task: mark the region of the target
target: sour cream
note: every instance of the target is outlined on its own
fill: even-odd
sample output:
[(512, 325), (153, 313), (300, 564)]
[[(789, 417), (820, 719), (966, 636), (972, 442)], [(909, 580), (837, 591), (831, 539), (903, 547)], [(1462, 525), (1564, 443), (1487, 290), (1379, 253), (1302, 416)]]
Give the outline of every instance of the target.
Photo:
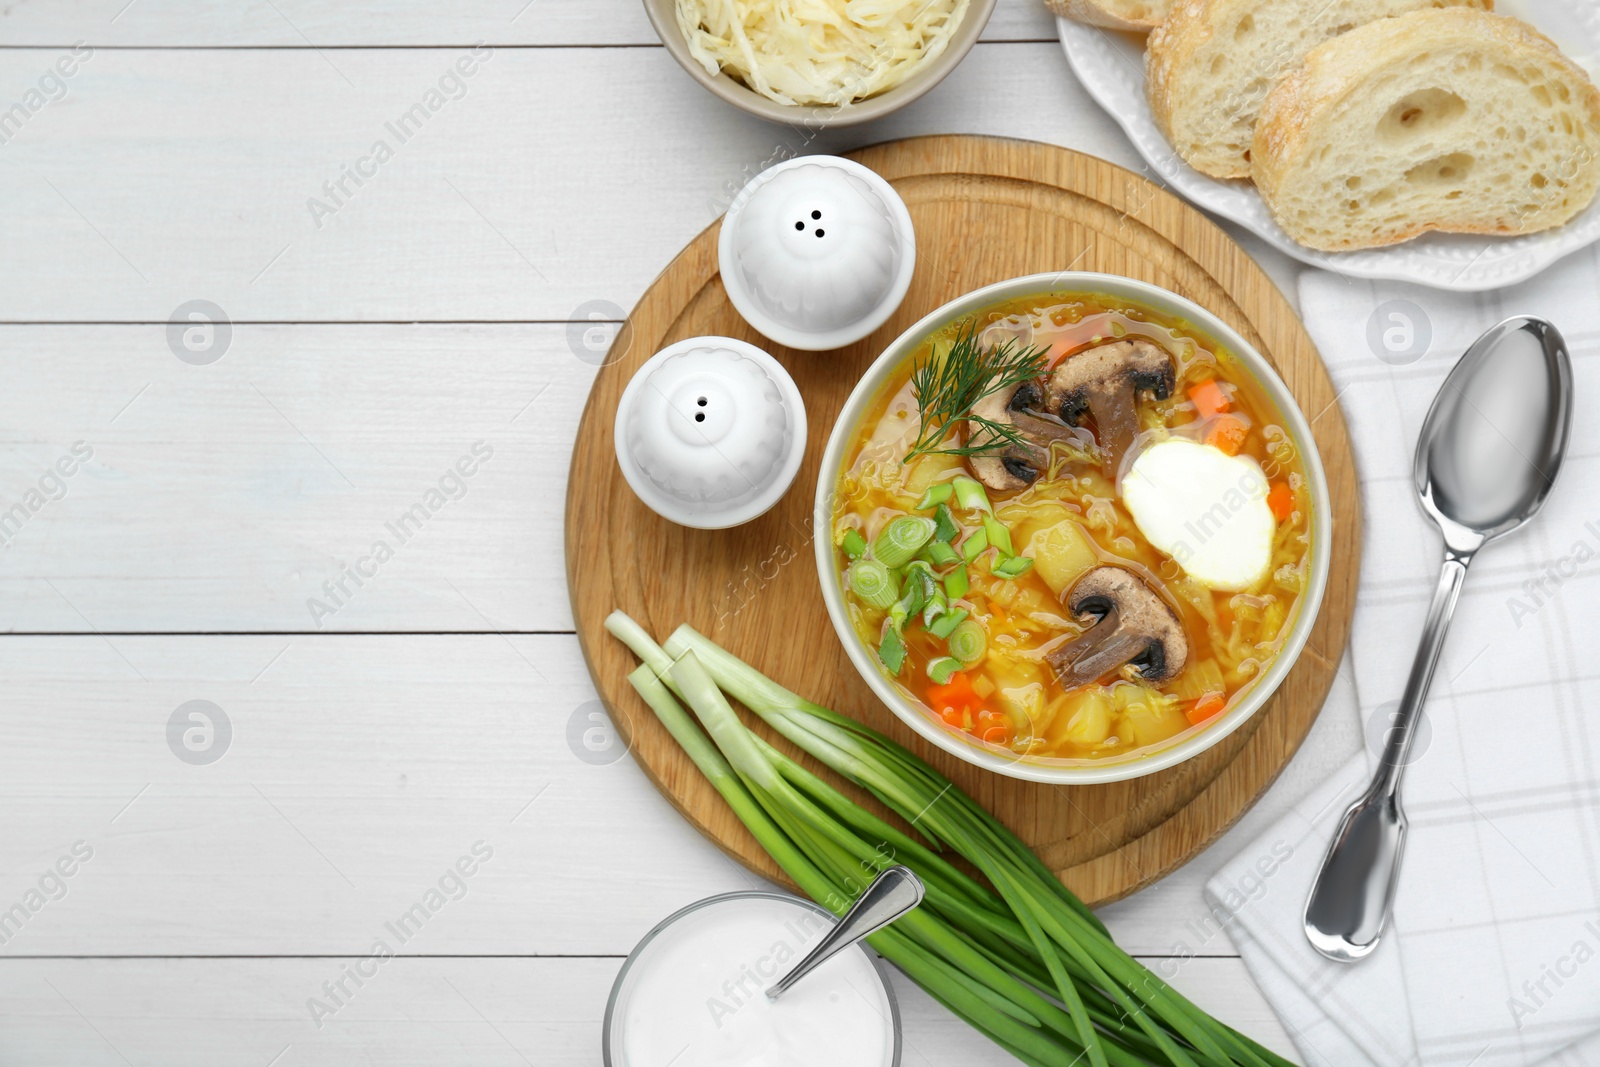
[(706, 900), (672, 917), (637, 948), (618, 977), (608, 1015), (607, 1064), (616, 1067), (884, 1067), (896, 1061), (896, 1008), (882, 976), (862, 946), (840, 954), (807, 976), (775, 1003), (763, 991), (815, 946), (834, 921), (798, 899), (767, 893), (736, 893)]
[(1138, 455), (1121, 483), (1123, 501), (1143, 535), (1156, 548), (1172, 557), (1190, 577), (1217, 590), (1242, 590), (1256, 583), (1270, 567), (1276, 522), (1267, 501), (1268, 483), (1256, 461), (1244, 456), (1231, 456), (1216, 447), (1176, 436), (1150, 446)]

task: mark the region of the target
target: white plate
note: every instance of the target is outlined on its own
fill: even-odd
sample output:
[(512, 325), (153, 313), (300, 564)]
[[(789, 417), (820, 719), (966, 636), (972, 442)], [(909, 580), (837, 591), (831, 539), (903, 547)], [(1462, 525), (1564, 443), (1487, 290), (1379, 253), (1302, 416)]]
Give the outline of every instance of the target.
[[(1172, 189), (1205, 210), (1235, 222), (1302, 262), (1354, 277), (1405, 281), (1462, 292), (1494, 289), (1524, 281), (1561, 258), (1600, 240), (1600, 199), (1567, 225), (1552, 231), (1513, 238), (1432, 234), (1389, 248), (1339, 253), (1320, 252), (1298, 245), (1274, 222), (1258, 192), (1248, 182), (1213, 179), (1191, 168), (1178, 157), (1155, 122), (1144, 92), (1144, 58), (1141, 38), (1058, 18), (1058, 34), (1071, 68), (1090, 94), (1120, 125), (1155, 173)], [(1501, 0), (1496, 9), (1528, 19), (1593, 74), (1600, 65), (1600, 6), (1593, 0)]]

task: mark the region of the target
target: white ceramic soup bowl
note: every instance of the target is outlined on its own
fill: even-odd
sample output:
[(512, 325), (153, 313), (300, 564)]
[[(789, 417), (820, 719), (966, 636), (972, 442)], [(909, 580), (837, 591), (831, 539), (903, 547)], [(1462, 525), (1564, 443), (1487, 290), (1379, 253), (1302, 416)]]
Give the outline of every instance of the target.
[[(1058, 784), (1093, 784), (1136, 778), (1173, 766), (1212, 747), (1239, 728), (1267, 702), (1293, 667), (1313, 628), (1327, 584), (1330, 555), (1331, 515), (1326, 478), (1310, 427), (1289, 390), (1266, 359), (1221, 319), (1188, 299), (1151, 284), (1119, 276), (1087, 272), (1062, 272), (1025, 276), (985, 286), (936, 309), (900, 335), (867, 370), (847, 400), (832, 429), (820, 469), (815, 507), (815, 553), (822, 593), (833, 624), (854, 666), (873, 691), (903, 722), (933, 744), (967, 762), (1009, 777)], [(1306, 587), (1281, 650), (1232, 707), (1200, 727), (1186, 731), (1166, 742), (1123, 755), (1096, 760), (1019, 757), (967, 739), (944, 726), (902, 683), (887, 675), (852, 626), (830, 534), (838, 479), (866, 411), (888, 381), (930, 334), (968, 315), (1017, 298), (1075, 293), (1104, 295), (1188, 324), (1201, 339), (1228, 352), (1250, 373), (1277, 410), (1299, 454), (1312, 496), (1311, 546)]]

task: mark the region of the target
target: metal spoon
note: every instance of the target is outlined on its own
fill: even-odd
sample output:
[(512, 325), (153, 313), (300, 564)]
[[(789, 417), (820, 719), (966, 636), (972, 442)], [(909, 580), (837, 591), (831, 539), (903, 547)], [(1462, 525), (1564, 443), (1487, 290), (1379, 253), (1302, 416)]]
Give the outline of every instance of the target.
[(1572, 403), (1572, 373), (1566, 345), (1553, 324), (1538, 318), (1514, 317), (1492, 328), (1469, 348), (1447, 378), (1422, 428), (1414, 463), (1414, 479), (1422, 506), (1444, 532), (1445, 559), (1410, 675), (1374, 779), (1365, 793), (1347, 810), (1331, 842), (1304, 912), (1305, 934), (1319, 953), (1340, 963), (1361, 960), (1376, 948), (1392, 909), (1407, 825), (1399, 794), (1406, 758), (1467, 568), (1482, 546), (1522, 526), (1540, 510), (1557, 477), (1568, 441)]
[(924, 897), (925, 887), (916, 874), (904, 866), (893, 866), (882, 871), (841, 919), (805, 957), (765, 992), (770, 1000), (778, 999), (802, 978), (830, 958), (897, 919), (917, 906)]

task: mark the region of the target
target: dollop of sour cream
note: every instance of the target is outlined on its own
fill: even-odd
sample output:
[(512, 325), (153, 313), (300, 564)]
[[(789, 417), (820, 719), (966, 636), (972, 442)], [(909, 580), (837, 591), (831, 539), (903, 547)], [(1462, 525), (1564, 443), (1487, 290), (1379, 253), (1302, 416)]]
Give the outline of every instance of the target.
[(800, 902), (765, 896), (721, 899), (687, 914), (661, 931), (639, 952), (622, 981), (613, 1010), (611, 1045), (618, 1067), (813, 1067), (887, 1067), (893, 1052), (892, 1010), (880, 975), (861, 948), (841, 953), (813, 971), (775, 1003), (763, 991), (815, 946), (833, 923)]
[(1246, 456), (1232, 456), (1213, 446), (1174, 436), (1149, 446), (1136, 457), (1120, 486), (1125, 506), (1149, 543), (1175, 560), (1189, 576), (1211, 588), (1227, 591), (1244, 590), (1258, 581), (1270, 566), (1276, 522), (1267, 501), (1268, 483), (1256, 461)]

